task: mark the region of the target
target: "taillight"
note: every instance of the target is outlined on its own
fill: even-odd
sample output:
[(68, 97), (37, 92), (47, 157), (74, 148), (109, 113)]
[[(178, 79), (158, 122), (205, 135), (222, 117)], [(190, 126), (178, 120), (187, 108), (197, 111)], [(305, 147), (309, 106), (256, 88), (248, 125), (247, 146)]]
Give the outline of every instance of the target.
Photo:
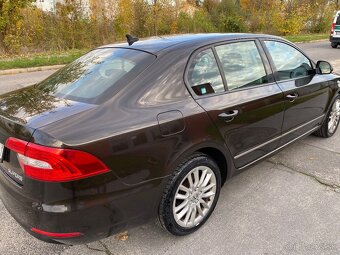
[(31, 228), (31, 232), (32, 231), (40, 235), (41, 235), (53, 238), (70, 238), (82, 236), (83, 234), (79, 232), (62, 233), (58, 233), (48, 232), (35, 228)]
[(336, 23), (333, 23), (331, 29), (331, 34), (335, 33), (334, 32)]
[(14, 138), (9, 138), (6, 142), (6, 147), (15, 152), (18, 153), (18, 160), (26, 176), (37, 180), (53, 182), (61, 182), (77, 180), (108, 172), (109, 170), (106, 165), (94, 156), (86, 152), (76, 150), (55, 148), (39, 145)]

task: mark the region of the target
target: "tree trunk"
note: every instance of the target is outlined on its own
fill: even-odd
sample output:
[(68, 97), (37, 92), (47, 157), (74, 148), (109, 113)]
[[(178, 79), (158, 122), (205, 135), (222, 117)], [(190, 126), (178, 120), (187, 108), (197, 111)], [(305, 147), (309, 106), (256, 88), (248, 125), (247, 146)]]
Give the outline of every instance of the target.
[(5, 51), (4, 38), (4, 36), (2, 32), (0, 34), (0, 51)]

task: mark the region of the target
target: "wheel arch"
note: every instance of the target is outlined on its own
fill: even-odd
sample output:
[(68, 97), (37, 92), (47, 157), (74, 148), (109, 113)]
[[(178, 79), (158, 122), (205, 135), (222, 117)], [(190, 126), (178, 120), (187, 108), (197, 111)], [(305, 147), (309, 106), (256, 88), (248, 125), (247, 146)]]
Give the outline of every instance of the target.
[(218, 165), (221, 172), (221, 180), (223, 185), (225, 181), (234, 175), (235, 169), (230, 153), (226, 146), (215, 142), (210, 142), (206, 143), (202, 143), (188, 148), (180, 153), (179, 156), (174, 159), (170, 165), (168, 170), (168, 174), (172, 174), (172, 171), (187, 158), (193, 154), (199, 152), (205, 154), (214, 160)]
[(327, 115), (330, 110), (331, 110), (332, 106), (335, 101), (340, 95), (340, 89), (338, 89), (336, 93), (335, 92), (332, 99), (331, 99), (329, 104), (326, 109), (327, 109), (325, 113)]
[(228, 168), (227, 160), (224, 154), (219, 150), (215, 148), (211, 147), (205, 147), (198, 150), (198, 152), (205, 154), (211, 158), (216, 162), (219, 167), (221, 174), (221, 181), (222, 185), (224, 184), (227, 179), (228, 176), (229, 178), (228, 172), (229, 166)]

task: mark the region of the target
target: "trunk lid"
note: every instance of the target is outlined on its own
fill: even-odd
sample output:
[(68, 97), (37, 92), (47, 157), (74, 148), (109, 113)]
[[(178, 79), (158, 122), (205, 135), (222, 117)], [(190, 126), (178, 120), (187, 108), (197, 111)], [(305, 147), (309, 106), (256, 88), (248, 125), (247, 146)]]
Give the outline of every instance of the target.
[(17, 158), (17, 153), (14, 152), (5, 147), (2, 149), (9, 137), (17, 138), (28, 142), (30, 141), (35, 130), (39, 128), (65, 118), (96, 107), (96, 105), (73, 101), (65, 99), (61, 99), (50, 95), (34, 86), (1, 95), (0, 98), (0, 157), (0, 171), (13, 180), (18, 186), (23, 186), (25, 177), (22, 169)]
[(32, 136), (34, 129), (15, 122), (10, 119), (0, 115), (0, 147), (3, 147), (2, 154), (0, 150), (0, 171), (15, 182), (18, 185), (22, 186), (24, 182), (24, 174), (22, 169), (18, 161), (16, 153), (11, 153), (9, 149), (5, 147), (6, 142), (9, 137), (15, 137), (22, 140), (29, 141)]

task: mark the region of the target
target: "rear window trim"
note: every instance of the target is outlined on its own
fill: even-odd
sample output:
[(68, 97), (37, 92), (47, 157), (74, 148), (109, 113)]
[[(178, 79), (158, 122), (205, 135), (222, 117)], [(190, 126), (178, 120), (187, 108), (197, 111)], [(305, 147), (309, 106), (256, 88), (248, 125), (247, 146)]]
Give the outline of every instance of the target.
[(126, 47), (114, 46), (105, 46), (101, 47), (98, 47), (89, 51), (90, 52), (95, 50), (104, 49), (124, 49), (138, 51), (150, 54), (156, 57), (157, 59), (157, 54), (144, 50), (140, 49)]

